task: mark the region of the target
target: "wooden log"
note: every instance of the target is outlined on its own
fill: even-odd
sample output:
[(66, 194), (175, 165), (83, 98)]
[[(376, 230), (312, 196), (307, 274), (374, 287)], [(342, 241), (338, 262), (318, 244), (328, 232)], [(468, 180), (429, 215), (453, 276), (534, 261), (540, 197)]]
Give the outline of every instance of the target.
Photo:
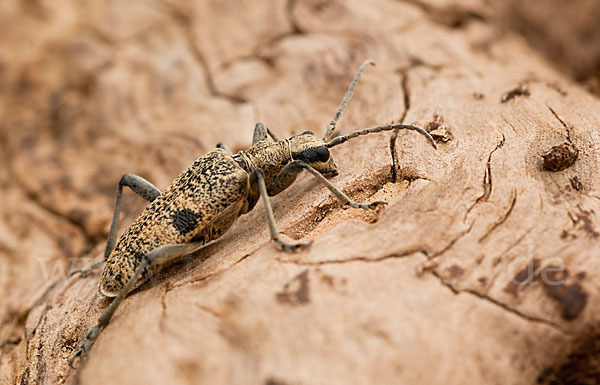
[[(0, 384), (194, 383), (219, 384), (474, 384), (591, 383), (598, 379), (599, 264), (600, 162), (600, 101), (509, 30), (492, 6), (475, 1), (210, 1), (54, 2), (5, 0), (0, 6), (0, 136), (2, 161), (0, 185)], [(236, 151), (249, 146), (255, 121), (265, 122), (280, 138), (305, 131), (324, 132), (359, 64), (370, 57), (378, 64), (366, 71), (338, 125), (338, 134), (389, 122), (424, 126), (437, 139), (437, 151), (415, 132), (400, 132), (396, 141), (399, 169), (392, 171), (389, 132), (356, 139), (332, 149), (341, 175), (330, 180), (356, 201), (388, 201), (377, 213), (343, 208), (307, 174), (272, 201), (276, 221), (285, 236), (314, 243), (308, 250), (295, 254), (279, 253), (270, 240), (262, 202), (219, 241), (166, 270), (128, 296), (89, 353), (88, 359), (72, 370), (67, 361), (109, 302), (98, 295), (98, 276), (66, 278), (67, 272), (101, 258), (118, 180), (123, 173), (136, 173), (163, 189), (181, 170), (221, 141)], [(145, 204), (127, 192), (123, 203), (122, 228), (133, 221)]]

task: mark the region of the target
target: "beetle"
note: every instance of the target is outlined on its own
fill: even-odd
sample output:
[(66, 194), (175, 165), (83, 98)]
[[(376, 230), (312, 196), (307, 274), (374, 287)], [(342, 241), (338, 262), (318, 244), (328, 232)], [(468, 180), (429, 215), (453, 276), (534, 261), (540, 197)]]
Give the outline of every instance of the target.
[[(358, 203), (352, 201), (324, 177), (338, 175), (337, 166), (328, 149), (361, 135), (403, 129), (413, 130), (425, 136), (435, 149), (436, 145), (430, 134), (421, 128), (412, 125), (394, 124), (374, 127), (358, 131), (329, 140), (342, 113), (363, 71), (373, 61), (367, 60), (360, 66), (339, 107), (321, 139), (309, 131), (280, 141), (263, 123), (257, 123), (254, 130), (252, 146), (233, 155), (224, 144), (219, 144), (216, 149), (197, 159), (188, 169), (184, 171), (162, 192), (142, 177), (130, 174), (124, 174), (118, 185), (114, 210), (103, 261), (105, 264), (98, 289), (101, 295), (114, 298), (96, 324), (87, 334), (80, 348), (68, 359), (71, 366), (78, 355), (83, 358), (101, 331), (108, 323), (119, 304), (130, 291), (139, 286), (164, 266), (198, 250), (209, 242), (222, 236), (240, 215), (247, 213), (253, 209), (259, 198), (263, 199), (271, 237), (279, 248), (285, 251), (292, 252), (310, 245), (302, 242), (289, 243), (282, 240), (277, 229), (268, 196), (275, 196), (290, 186), (302, 170), (308, 171), (330, 190), (344, 205), (367, 210), (374, 209), (386, 202)], [(125, 185), (150, 203), (136, 220), (115, 243), (122, 191)], [(79, 272), (86, 274), (90, 269)], [(267, 141), (269, 135), (273, 141)]]

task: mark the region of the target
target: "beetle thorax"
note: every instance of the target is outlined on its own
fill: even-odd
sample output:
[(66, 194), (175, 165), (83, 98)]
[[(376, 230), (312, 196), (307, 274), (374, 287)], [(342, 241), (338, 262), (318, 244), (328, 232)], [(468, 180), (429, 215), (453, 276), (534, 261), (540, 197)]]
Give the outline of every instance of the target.
[(288, 164), (295, 160), (304, 162), (323, 174), (337, 174), (337, 167), (327, 148), (323, 140), (316, 137), (310, 132), (307, 132), (276, 142), (261, 141), (255, 144), (247, 150), (241, 151), (235, 156), (247, 166), (247, 172), (251, 173), (257, 169), (261, 169), (264, 174), (266, 184), (269, 185), (284, 168)]
[(238, 153), (248, 167), (248, 172), (251, 173), (257, 169), (261, 169), (264, 174), (266, 184), (270, 183), (288, 163), (292, 162), (290, 148), (285, 141), (272, 142), (262, 141), (255, 144), (248, 149)]

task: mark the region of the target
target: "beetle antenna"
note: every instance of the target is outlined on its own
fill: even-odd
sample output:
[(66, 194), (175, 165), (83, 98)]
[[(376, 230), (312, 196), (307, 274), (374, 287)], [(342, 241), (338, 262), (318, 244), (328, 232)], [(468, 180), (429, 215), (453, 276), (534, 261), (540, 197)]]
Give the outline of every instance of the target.
[(343, 99), (336, 112), (333, 118), (327, 127), (323, 140), (328, 140), (331, 136), (342, 113), (345, 108), (347, 103), (351, 98), (353, 94), (354, 89), (360, 78), (362, 73), (366, 67), (370, 64), (375, 65), (375, 62), (371, 60), (365, 60), (359, 68)]
[(345, 135), (336, 137), (327, 143), (326, 147), (330, 148), (340, 144), (344, 143), (350, 139), (360, 136), (365, 135), (372, 133), (376, 133), (386, 131), (390, 131), (396, 129), (407, 129), (416, 131), (421, 134), (425, 136), (435, 149), (438, 149), (433, 138), (428, 132), (421, 128), (416, 126), (411, 125), (397, 124), (387, 125), (374, 127), (361, 130)]

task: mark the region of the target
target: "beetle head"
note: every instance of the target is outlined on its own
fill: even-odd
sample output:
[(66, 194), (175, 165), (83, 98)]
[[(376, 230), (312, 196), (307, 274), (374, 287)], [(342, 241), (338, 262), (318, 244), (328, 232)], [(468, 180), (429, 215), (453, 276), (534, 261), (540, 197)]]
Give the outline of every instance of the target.
[(338, 175), (337, 166), (327, 147), (324, 140), (317, 138), (311, 131), (307, 131), (299, 135), (294, 136), (288, 139), (293, 160), (300, 160), (308, 164), (322, 174), (327, 175)]

